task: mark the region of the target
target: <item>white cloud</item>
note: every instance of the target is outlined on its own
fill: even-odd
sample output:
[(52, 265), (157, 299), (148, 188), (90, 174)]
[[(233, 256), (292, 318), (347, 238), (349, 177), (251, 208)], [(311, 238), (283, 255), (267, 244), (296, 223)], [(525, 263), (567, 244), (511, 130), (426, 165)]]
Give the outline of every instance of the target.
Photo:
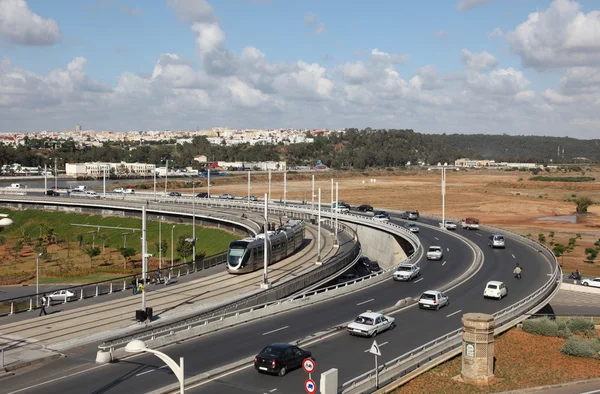
[(460, 10), (464, 10), (474, 8), (488, 3), (489, 0), (459, 0), (457, 4), (457, 9)]
[(462, 60), (466, 67), (478, 70), (496, 67), (498, 64), (498, 60), (492, 55), (485, 51), (483, 51), (480, 53), (474, 53), (464, 48), (461, 51)]
[(495, 29), (491, 31), (488, 35), (489, 38), (496, 37), (500, 37), (504, 36), (504, 35), (503, 31), (500, 28), (496, 27)]
[(55, 43), (61, 38), (61, 33), (57, 23), (52, 19), (45, 19), (34, 13), (30, 10), (25, 0), (2, 0), (0, 3), (0, 36), (9, 42), (21, 45), (50, 45)]
[(391, 55), (388, 53), (379, 50), (376, 48), (371, 51), (371, 58), (373, 62), (381, 63), (386, 64), (402, 64), (408, 61), (408, 55)]

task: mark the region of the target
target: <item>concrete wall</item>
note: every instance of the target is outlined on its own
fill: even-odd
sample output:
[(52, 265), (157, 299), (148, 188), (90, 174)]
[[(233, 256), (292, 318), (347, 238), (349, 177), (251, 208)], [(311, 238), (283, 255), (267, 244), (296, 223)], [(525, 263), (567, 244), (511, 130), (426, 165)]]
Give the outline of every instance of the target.
[[(374, 229), (365, 226), (361, 226), (351, 223), (345, 223), (351, 228), (356, 231), (359, 241), (361, 245), (363, 254), (373, 260), (377, 261), (382, 268), (387, 269), (396, 265), (401, 261), (407, 258), (407, 254), (410, 254), (412, 248), (409, 243), (399, 237)], [(405, 246), (406, 250), (400, 245), (402, 244)]]

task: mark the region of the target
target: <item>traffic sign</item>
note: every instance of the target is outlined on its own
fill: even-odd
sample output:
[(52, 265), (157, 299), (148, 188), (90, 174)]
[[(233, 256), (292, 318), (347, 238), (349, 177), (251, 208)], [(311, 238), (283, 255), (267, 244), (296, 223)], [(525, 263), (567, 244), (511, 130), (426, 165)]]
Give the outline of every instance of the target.
[(379, 346), (375, 340), (374, 341), (369, 351), (372, 354), (374, 354), (378, 356), (381, 356), (381, 352)]
[(308, 394), (312, 394), (316, 392), (317, 387), (315, 383), (312, 379), (307, 379), (305, 382), (304, 386), (306, 391)]
[(302, 366), (305, 372), (310, 373), (314, 372), (315, 368), (315, 365), (314, 360), (311, 359), (311, 358), (307, 358), (303, 360)]

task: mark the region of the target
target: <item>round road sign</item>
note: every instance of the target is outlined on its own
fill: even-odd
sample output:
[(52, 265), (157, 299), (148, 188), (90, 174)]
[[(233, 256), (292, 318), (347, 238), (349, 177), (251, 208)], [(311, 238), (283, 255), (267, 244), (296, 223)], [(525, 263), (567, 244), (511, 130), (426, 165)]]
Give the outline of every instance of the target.
[(313, 360), (310, 358), (305, 358), (303, 361), (302, 365), (305, 372), (310, 373), (314, 372), (315, 368), (315, 364)]
[(310, 394), (315, 393), (317, 388), (315, 383), (313, 380), (309, 379), (308, 378), (305, 382), (305, 389), (308, 394)]

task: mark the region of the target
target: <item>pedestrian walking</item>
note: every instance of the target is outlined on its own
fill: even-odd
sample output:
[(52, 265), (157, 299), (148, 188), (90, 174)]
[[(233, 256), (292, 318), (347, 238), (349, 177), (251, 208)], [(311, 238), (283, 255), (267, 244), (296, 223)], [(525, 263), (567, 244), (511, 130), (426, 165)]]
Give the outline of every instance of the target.
[(45, 309), (46, 308), (47, 298), (46, 294), (44, 293), (40, 299), (41, 308), (39, 316), (42, 316), (42, 312), (45, 315), (47, 315), (47, 313)]

